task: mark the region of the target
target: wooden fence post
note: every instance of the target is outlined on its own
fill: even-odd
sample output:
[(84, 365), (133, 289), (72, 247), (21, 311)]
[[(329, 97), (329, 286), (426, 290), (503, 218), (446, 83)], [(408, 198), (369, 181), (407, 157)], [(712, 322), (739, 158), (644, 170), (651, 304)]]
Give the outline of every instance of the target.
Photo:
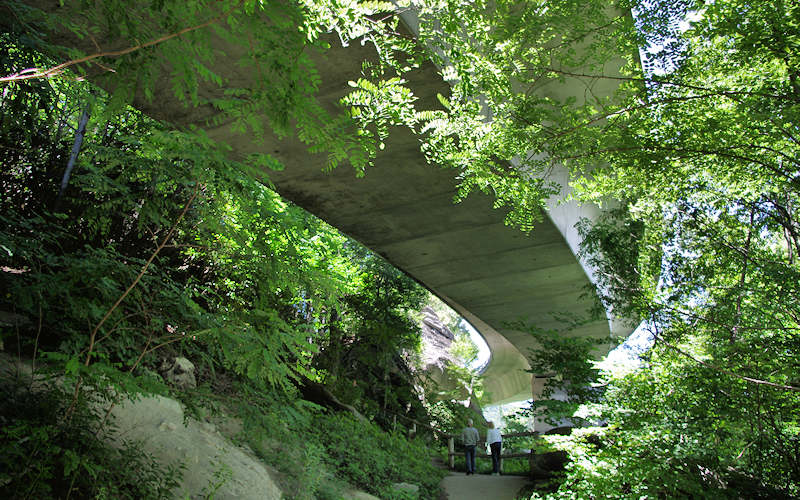
[(448, 436), (448, 447), (449, 469), (454, 470), (455, 458), (454, 454), (455, 452), (454, 441), (454, 436)]

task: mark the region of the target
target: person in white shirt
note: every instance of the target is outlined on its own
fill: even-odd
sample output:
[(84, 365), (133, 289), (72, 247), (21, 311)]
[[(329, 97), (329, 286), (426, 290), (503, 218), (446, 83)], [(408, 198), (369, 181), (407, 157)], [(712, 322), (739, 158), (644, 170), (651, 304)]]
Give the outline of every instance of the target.
[(494, 422), (488, 422), (488, 426), (486, 442), (489, 443), (491, 452), (493, 468), (492, 474), (499, 474), (500, 470), (500, 459), (502, 443), (502, 436), (499, 429), (495, 429)]

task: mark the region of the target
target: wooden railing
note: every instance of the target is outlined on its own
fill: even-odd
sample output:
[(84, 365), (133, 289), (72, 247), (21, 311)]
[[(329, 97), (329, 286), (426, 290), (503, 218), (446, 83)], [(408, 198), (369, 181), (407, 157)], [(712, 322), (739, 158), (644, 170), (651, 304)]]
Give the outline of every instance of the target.
[[(393, 413), (395, 424), (398, 416), (410, 422), (412, 427), (409, 430), (409, 435), (415, 435), (417, 431), (417, 426), (425, 428), (442, 437), (447, 438), (448, 446), (448, 466), (452, 471), (455, 467), (455, 457), (463, 454), (455, 451), (455, 441), (456, 435), (450, 434), (435, 428), (429, 425), (411, 418)], [(534, 437), (539, 435), (539, 432), (520, 432), (504, 434), (501, 435), (503, 439), (519, 437)], [(530, 452), (525, 453), (509, 453), (500, 455), (501, 463), (503, 459), (522, 458), (526, 458), (530, 456)], [(490, 458), (492, 455), (485, 453), (478, 453), (476, 450), (476, 458)]]
[[(448, 440), (448, 465), (451, 470), (455, 468), (455, 457), (462, 454), (455, 452), (455, 436), (453, 435), (447, 434)], [(538, 436), (539, 432), (520, 432), (516, 433), (501, 434), (503, 439), (517, 437), (525, 437)], [(521, 458), (526, 458), (530, 456), (530, 452), (524, 453), (509, 453), (500, 455), (501, 465), (502, 469), (502, 459)], [(476, 458), (491, 458), (491, 455), (486, 453), (480, 453), (476, 451)], [(481, 448), (476, 446), (476, 450)]]

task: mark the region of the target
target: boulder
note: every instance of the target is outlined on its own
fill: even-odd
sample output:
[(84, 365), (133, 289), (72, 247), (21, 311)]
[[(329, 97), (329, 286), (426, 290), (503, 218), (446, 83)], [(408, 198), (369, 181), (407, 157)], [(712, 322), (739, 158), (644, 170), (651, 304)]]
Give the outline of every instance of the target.
[(357, 490), (351, 490), (344, 493), (341, 500), (380, 500), (379, 498), (365, 492)]
[(545, 453), (537, 454), (532, 453), (529, 460), (531, 477), (535, 479), (546, 479), (551, 477), (558, 472), (563, 471), (569, 460), (568, 455), (566, 451), (554, 451)]
[(419, 486), (414, 484), (402, 482), (400, 483), (393, 483), (390, 488), (393, 492), (401, 493), (404, 498), (415, 499), (419, 499)]
[(320, 383), (312, 381), (308, 379), (304, 379), (299, 388), (304, 399), (333, 410), (341, 411), (350, 413), (357, 419), (365, 423), (369, 421), (355, 408), (351, 405), (343, 403), (334, 395), (330, 391), (327, 387)]
[(278, 474), (256, 457), (251, 450), (237, 446), (221, 435), (214, 425), (185, 416), (183, 408), (179, 402), (162, 396), (145, 396), (134, 401), (125, 400), (114, 406), (111, 415), (114, 423), (107, 438), (113, 446), (121, 446), (125, 442), (135, 443), (138, 449), (153, 457), (164, 467), (185, 465), (179, 486), (172, 491), (173, 498), (209, 498), (209, 491), (214, 492), (213, 497), (219, 500), (254, 499), (275, 500), (286, 498), (273, 478)]
[(555, 427), (544, 432), (545, 435), (562, 435), (564, 436), (571, 435), (573, 428), (572, 426), (562, 426), (560, 427)]
[(187, 359), (183, 357), (178, 357), (174, 358), (168, 358), (163, 360), (159, 370), (165, 381), (172, 384), (181, 389), (191, 389), (196, 388), (197, 384), (195, 376), (195, 366)]

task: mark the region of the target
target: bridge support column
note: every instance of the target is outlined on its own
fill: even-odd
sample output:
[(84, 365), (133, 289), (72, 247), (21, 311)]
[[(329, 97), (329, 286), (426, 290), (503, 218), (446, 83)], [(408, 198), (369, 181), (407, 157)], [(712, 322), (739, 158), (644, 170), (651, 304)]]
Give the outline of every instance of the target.
[[(542, 394), (546, 383), (549, 377), (548, 375), (533, 375), (531, 380), (532, 400), (535, 401), (542, 399)], [(540, 419), (534, 417), (532, 424), (533, 424), (533, 430), (542, 434), (553, 427)]]

